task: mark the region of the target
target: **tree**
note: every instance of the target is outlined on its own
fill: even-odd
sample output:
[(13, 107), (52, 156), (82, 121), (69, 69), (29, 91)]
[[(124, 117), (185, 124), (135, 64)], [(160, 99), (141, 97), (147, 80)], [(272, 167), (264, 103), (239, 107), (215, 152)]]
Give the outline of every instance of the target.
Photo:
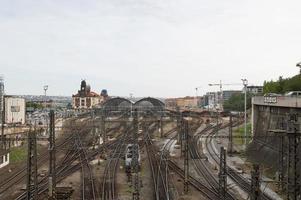
[[(243, 112), (244, 110), (244, 93), (240, 93), (242, 94), (235, 94), (230, 97), (229, 100), (225, 101), (223, 106), (225, 111), (238, 111)], [(251, 106), (251, 97), (252, 97), (248, 92), (247, 95), (247, 108), (248, 110)]]
[(300, 75), (296, 75), (296, 76), (289, 78), (283, 79), (283, 78), (281, 75), (278, 80), (279, 81), (272, 81), (274, 80), (268, 81), (264, 81), (264, 93), (274, 93), (283, 94), (289, 91), (300, 91), (301, 89), (301, 77)]
[(29, 102), (31, 101), (27, 102), (26, 103), (26, 107), (30, 107), (36, 109), (41, 109), (44, 107), (42, 105), (34, 102)]

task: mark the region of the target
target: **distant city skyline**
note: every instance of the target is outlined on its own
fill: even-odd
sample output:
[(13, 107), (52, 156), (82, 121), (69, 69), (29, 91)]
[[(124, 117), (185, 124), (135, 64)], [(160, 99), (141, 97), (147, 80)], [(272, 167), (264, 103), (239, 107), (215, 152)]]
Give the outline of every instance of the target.
[[(201, 86), (198, 91), (199, 96), (209, 91), (218, 91), (219, 87), (209, 87), (208, 83), (217, 83), (221, 80), (225, 83), (241, 83), (241, 78), (247, 78), (250, 84), (262, 85), (265, 80), (276, 80), (279, 76), (290, 77), (299, 73), (296, 63), (301, 61), (300, 47), (301, 39), (301, 27), (297, 25), (301, 23), (300, 1), (260, 0), (222, 1), (172, 0), (116, 0), (60, 1), (46, 0), (42, 1), (2, 0), (0, 4), (0, 72), (5, 78), (5, 93), (15, 95), (44, 95), (43, 85), (49, 85), (48, 95), (70, 96), (76, 93), (83, 78), (91, 85), (91, 90), (100, 93), (102, 89), (107, 89), (110, 96), (130, 96), (130, 92), (136, 97), (150, 96), (155, 97), (175, 97), (192, 96), (196, 94), (195, 88)], [(225, 86), (224, 89), (242, 89), (242, 86)]]

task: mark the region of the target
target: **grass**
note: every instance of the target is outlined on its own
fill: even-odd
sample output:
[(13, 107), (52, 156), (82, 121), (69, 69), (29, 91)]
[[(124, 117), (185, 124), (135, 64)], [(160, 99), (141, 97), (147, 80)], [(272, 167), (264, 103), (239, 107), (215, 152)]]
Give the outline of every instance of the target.
[[(235, 145), (243, 145), (244, 143), (244, 123), (243, 125), (237, 128), (234, 128), (233, 131), (233, 141)], [(251, 123), (247, 123), (247, 142), (248, 144), (251, 139)]]
[(127, 187), (126, 192), (130, 194), (134, 192), (134, 191), (133, 187), (128, 186), (128, 189)]
[(26, 160), (27, 156), (27, 147), (28, 146), (24, 145), (20, 147), (14, 147), (10, 149), (10, 162), (13, 163), (21, 162), (25, 160)]

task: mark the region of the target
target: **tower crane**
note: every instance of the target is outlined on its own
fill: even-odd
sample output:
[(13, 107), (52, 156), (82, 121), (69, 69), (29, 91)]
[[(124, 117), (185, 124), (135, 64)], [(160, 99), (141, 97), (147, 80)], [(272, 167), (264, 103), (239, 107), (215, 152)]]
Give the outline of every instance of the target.
[(219, 83), (212, 83), (207, 85), (212, 86), (219, 86), (220, 90), (220, 98), (219, 103), (220, 101), (220, 107), (222, 111), (223, 109), (223, 89), (222, 91), (223, 86), (234, 85), (241, 85), (241, 83), (222, 83), (221, 79)]
[(201, 86), (197, 86), (196, 88), (195, 86), (196, 94), (196, 98), (198, 95), (198, 89), (203, 87)]

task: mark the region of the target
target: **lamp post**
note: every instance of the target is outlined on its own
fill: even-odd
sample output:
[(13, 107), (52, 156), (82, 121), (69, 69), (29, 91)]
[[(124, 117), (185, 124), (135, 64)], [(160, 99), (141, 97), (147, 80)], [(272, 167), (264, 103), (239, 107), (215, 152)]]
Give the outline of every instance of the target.
[(48, 85), (44, 85), (43, 90), (44, 88), (44, 96), (45, 94), (44, 101), (44, 107), (46, 111), (46, 98), (48, 87)]
[(243, 83), (244, 87), (244, 94), (245, 92), (244, 97), (244, 135), (245, 139), (244, 141), (245, 147), (247, 144), (247, 90), (248, 80), (246, 79), (241, 79)]

